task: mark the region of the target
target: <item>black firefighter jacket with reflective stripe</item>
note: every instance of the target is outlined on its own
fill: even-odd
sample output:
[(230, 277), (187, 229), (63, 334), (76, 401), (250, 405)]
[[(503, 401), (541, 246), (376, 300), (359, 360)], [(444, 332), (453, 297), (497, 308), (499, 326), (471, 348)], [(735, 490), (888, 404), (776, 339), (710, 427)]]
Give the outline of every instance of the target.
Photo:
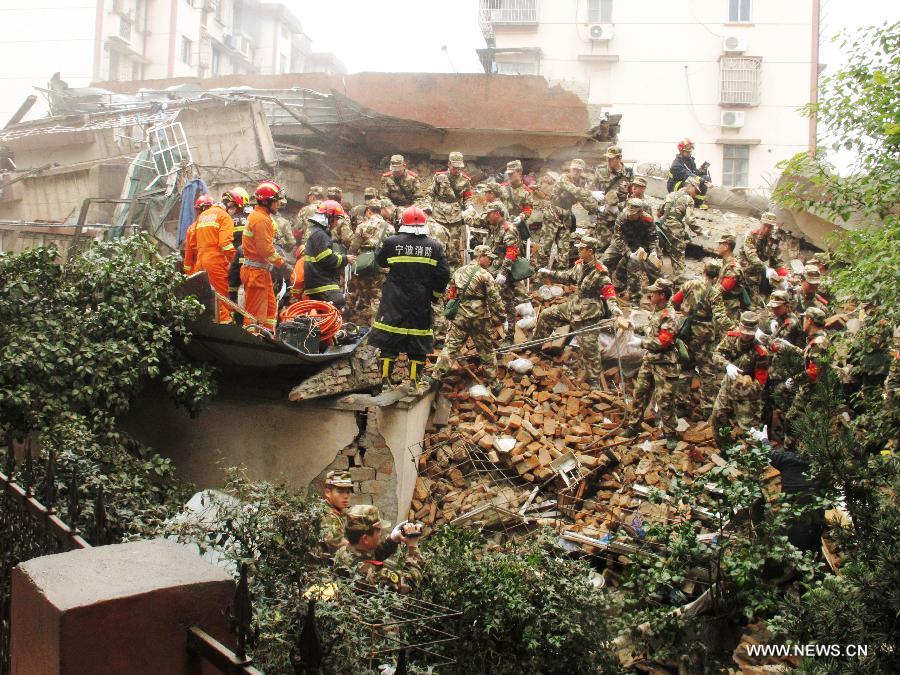
[(304, 250), (304, 291), (307, 295), (321, 293), (332, 290), (340, 290), (339, 279), (340, 271), (345, 261), (344, 256), (335, 253), (332, 249), (332, 240), (329, 234), (320, 224), (310, 222), (310, 227)]
[(450, 276), (450, 268), (442, 245), (429, 236), (402, 232), (386, 239), (377, 255), (378, 267), (390, 269), (383, 287), (382, 297), (369, 339), (370, 343), (386, 354), (426, 354), (431, 352), (433, 347), (432, 302), (440, 298), (448, 283)]

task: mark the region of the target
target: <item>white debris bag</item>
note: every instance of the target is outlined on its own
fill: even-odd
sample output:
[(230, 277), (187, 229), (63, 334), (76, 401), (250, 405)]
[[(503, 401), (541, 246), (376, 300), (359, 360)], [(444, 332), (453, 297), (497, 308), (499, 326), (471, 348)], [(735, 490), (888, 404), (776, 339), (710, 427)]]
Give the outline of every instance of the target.
[(520, 329), (525, 330), (529, 330), (533, 329), (536, 324), (536, 319), (534, 316), (530, 316), (517, 320), (516, 324)]
[(524, 374), (530, 372), (533, 368), (533, 363), (529, 359), (523, 358), (517, 358), (509, 363), (507, 367), (517, 372), (515, 373)]
[(474, 398), (485, 397), (490, 397), (491, 394), (488, 388), (480, 384), (476, 384), (471, 387), (469, 391), (469, 395)]
[(520, 316), (524, 318), (532, 317), (536, 315), (535, 309), (532, 303), (529, 301), (520, 304), (515, 307), (516, 313)]
[(601, 332), (599, 336), (599, 343), (602, 359), (606, 367), (621, 364), (624, 376), (630, 377), (637, 371), (646, 351), (641, 346), (641, 338), (635, 335), (633, 329), (624, 331), (618, 331), (614, 334)]

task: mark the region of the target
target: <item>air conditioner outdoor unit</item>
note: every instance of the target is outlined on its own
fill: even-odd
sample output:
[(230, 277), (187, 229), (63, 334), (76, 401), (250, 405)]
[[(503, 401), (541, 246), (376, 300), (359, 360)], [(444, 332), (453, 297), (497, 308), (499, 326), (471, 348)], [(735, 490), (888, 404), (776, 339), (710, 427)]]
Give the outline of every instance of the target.
[(589, 27), (589, 36), (592, 41), (607, 41), (613, 38), (613, 24), (591, 24)]
[(733, 35), (724, 37), (723, 42), (723, 52), (741, 53), (745, 52), (747, 48), (746, 40)]
[(724, 128), (741, 128), (744, 126), (745, 118), (745, 111), (721, 111), (720, 126)]

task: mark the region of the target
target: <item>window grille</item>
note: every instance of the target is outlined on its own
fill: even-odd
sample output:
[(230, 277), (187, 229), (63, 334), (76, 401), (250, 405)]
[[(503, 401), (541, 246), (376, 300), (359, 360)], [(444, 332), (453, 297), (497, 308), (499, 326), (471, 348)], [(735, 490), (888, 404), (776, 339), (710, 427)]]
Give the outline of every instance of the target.
[(495, 24), (525, 24), (537, 22), (537, 0), (481, 0), (480, 7), (483, 21)]
[(613, 0), (589, 0), (589, 23), (594, 24), (600, 23), (605, 24), (612, 23), (612, 10)]
[(759, 105), (761, 62), (761, 57), (741, 57), (722, 57), (720, 61), (720, 78), (721, 84), (720, 103), (724, 105)]
[(749, 187), (749, 145), (731, 145), (727, 144), (723, 146), (723, 186), (728, 187)]

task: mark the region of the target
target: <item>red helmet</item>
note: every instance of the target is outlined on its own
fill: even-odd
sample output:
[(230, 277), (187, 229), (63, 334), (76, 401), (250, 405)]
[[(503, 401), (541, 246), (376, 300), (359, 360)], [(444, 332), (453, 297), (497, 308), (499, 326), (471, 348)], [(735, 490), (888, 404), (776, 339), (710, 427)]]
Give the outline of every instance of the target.
[(221, 199), (223, 203), (230, 203), (240, 209), (244, 208), (249, 202), (249, 194), (242, 187), (236, 187), (225, 191), (222, 195)]
[(424, 225), (427, 221), (427, 217), (424, 211), (418, 206), (415, 205), (405, 208), (400, 219), (403, 225)]
[(693, 142), (690, 139), (686, 138), (678, 143), (678, 148), (679, 152), (683, 151), (686, 148), (693, 148), (694, 146)]
[(344, 215), (345, 211), (340, 203), (332, 199), (328, 199), (320, 203), (318, 207), (318, 213), (322, 213), (329, 216), (340, 215)]
[(282, 187), (273, 181), (264, 181), (257, 186), (254, 195), (258, 203), (267, 203), (273, 200), (281, 201), (286, 199), (285, 193)]
[(197, 211), (202, 211), (214, 205), (214, 200), (212, 196), (208, 194), (202, 194), (195, 200), (194, 207)]

